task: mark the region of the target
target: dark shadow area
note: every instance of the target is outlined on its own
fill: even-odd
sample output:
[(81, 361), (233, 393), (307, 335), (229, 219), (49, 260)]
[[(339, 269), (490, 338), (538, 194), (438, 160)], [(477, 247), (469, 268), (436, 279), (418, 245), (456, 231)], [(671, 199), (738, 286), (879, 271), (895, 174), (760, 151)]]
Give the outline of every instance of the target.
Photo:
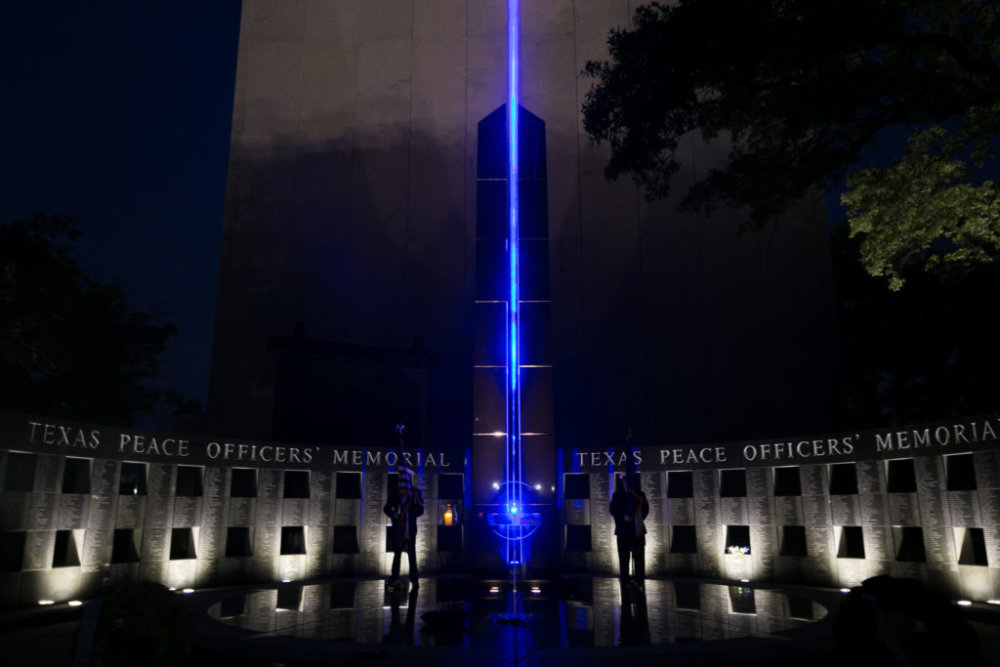
[(76, 643), (74, 664), (90, 665), (94, 667), (111, 667), (137, 665), (167, 667), (186, 665), (191, 651), (193, 635), (191, 618), (180, 597), (158, 583), (140, 583), (120, 586), (110, 590), (100, 601), (95, 625), (93, 612), (94, 607), (84, 612)]
[[(449, 169), (449, 150), (427, 137), (413, 135), (407, 143), (386, 137), (379, 147), (336, 143), (303, 146), (295, 137), (274, 137), (258, 145), (233, 145), (219, 281), (219, 293), (208, 410), (211, 431), (231, 436), (268, 439), (352, 446), (382, 434), (391, 442), (394, 424), (405, 423), (412, 446), (448, 446), (471, 433), (469, 321), (471, 298), (464, 285), (467, 244), (463, 214), (434, 174)], [(434, 217), (416, 219), (421, 206), (392, 199), (405, 191), (405, 173), (410, 161), (422, 163), (429, 189), (413, 196), (437, 202)]]
[[(524, 623), (499, 623), (509, 608), (510, 581), (473, 580), (457, 576), (423, 579), (419, 588), (388, 589), (383, 581), (346, 579), (200, 591), (188, 596), (141, 584), (124, 595), (117, 589), (104, 598), (112, 613), (101, 615), (96, 634), (106, 646), (111, 638), (120, 658), (128, 651), (133, 662), (100, 664), (177, 664), (152, 660), (164, 652), (160, 643), (168, 636), (172, 651), (191, 638), (185, 614), (190, 613), (194, 640), (184, 664), (199, 667), (295, 667), (311, 665), (475, 665), (479, 667), (508, 664), (517, 645), (518, 664), (539, 667), (568, 664), (580, 667), (612, 664), (789, 667), (806, 664), (821, 667), (855, 664), (894, 665), (878, 641), (873, 609), (889, 616), (890, 626), (903, 649), (925, 651), (909, 665), (996, 665), (981, 660), (980, 639), (992, 647), (1000, 638), (1000, 617), (985, 605), (971, 611), (957, 608), (915, 582), (878, 577), (846, 595), (817, 589), (728, 586), (696, 579), (648, 580), (646, 590), (621, 592), (614, 579), (582, 577), (519, 582)], [(9, 667), (71, 663), (77, 647), (76, 638), (88, 610), (62, 606), (0, 613), (0, 641)]]
[(868, 664), (890, 665), (975, 667), (987, 664), (976, 633), (957, 606), (918, 580), (877, 576), (864, 581), (861, 586), (854, 588), (841, 604), (833, 623), (833, 629), (844, 665), (859, 661)]
[(889, 292), (885, 279), (869, 276), (859, 262), (859, 238), (848, 239), (846, 225), (835, 227), (832, 238), (833, 266), (840, 324), (846, 406), (844, 428), (867, 428), (923, 420), (943, 419), (960, 414), (976, 414), (994, 411), (1000, 397), (997, 383), (990, 380), (1000, 374), (1000, 357), (993, 328), (985, 325), (985, 305), (996, 301), (996, 287), (1000, 282), (1000, 264), (984, 264), (966, 273), (930, 276), (915, 270), (905, 272), (906, 284), (899, 292)]

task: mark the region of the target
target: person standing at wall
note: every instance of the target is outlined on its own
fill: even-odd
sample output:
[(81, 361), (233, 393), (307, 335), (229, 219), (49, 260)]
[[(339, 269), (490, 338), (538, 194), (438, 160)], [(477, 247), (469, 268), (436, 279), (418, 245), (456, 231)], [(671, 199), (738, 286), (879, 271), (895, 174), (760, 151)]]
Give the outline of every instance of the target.
[(391, 532), (393, 552), (390, 586), (394, 587), (398, 585), (400, 570), (401, 553), (405, 550), (407, 554), (410, 581), (414, 589), (418, 588), (418, 568), (415, 547), (417, 528), (417, 519), (424, 513), (424, 501), (420, 489), (413, 484), (414, 476), (412, 471), (400, 465), (397, 472), (398, 482), (395, 489), (390, 489), (389, 499), (383, 509), (392, 522)]
[[(643, 591), (644, 581), (644, 555), (646, 530), (644, 520), (649, 512), (649, 502), (640, 487), (638, 473), (616, 475), (616, 486), (610, 502), (610, 512), (615, 521), (615, 531), (619, 562), (619, 575), (622, 588), (635, 588)], [(630, 564), (632, 573), (630, 578)]]

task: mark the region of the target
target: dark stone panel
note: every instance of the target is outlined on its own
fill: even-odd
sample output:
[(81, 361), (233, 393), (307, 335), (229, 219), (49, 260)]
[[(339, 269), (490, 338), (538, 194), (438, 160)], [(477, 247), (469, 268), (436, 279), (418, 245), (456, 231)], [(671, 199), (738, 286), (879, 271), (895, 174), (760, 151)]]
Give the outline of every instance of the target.
[(39, 456), (35, 454), (16, 452), (5, 452), (2, 491), (7, 492), (25, 493), (30, 492), (35, 488), (36, 472), (38, 465)]
[(550, 286), (549, 251), (547, 239), (526, 239), (519, 242), (519, 292), (521, 300), (548, 300), (550, 296)]
[(473, 394), (475, 398), (473, 425), (474, 432), (480, 434), (488, 434), (502, 432), (506, 432), (506, 405), (505, 401), (506, 385), (505, 368), (475, 368), (472, 375), (473, 383)]
[(548, 197), (547, 188), (548, 184), (546, 180), (528, 180), (523, 177), (519, 182), (519, 235), (521, 239), (540, 239), (548, 237)]
[(547, 302), (540, 303), (521, 303), (520, 322), (521, 326), (520, 345), (521, 364), (530, 365), (547, 365), (552, 363), (551, 348), (552, 335), (551, 328), (551, 305)]
[[(520, 377), (522, 382), (521, 393), (522, 406), (521, 419), (521, 432), (526, 433), (548, 434), (553, 432), (554, 426), (552, 419), (552, 368), (522, 368)], [(551, 459), (551, 449), (547, 458)]]
[[(507, 352), (506, 345), (505, 329), (507, 301), (476, 303), (473, 312), (475, 318), (473, 360), (473, 365), (505, 365)], [(522, 340), (522, 348), (526, 347)], [(525, 356), (529, 358), (526, 349)]]
[(478, 239), (476, 243), (475, 290), (475, 299), (479, 301), (509, 300), (510, 290), (510, 264), (507, 252), (507, 244), (506, 239)]
[(478, 140), (477, 151), (477, 179), (504, 179), (508, 176), (507, 127), (506, 105), (502, 105), (479, 121), (477, 131)]
[(547, 164), (545, 128), (545, 124), (543, 120), (523, 107), (518, 107), (519, 138), (518, 154), (519, 168), (519, 174), (522, 179), (544, 179), (547, 172)]
[(490, 239), (495, 240), (506, 239), (509, 231), (508, 220), (509, 203), (508, 202), (507, 177), (506, 172), (502, 177), (495, 180), (477, 180), (476, 185), (477, 208), (476, 217), (476, 238), (481, 239)]

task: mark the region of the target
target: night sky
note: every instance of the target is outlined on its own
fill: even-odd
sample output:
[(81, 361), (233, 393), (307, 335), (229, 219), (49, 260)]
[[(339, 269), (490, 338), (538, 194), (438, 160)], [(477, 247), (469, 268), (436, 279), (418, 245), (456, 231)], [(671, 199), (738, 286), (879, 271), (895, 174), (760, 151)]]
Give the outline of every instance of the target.
[(165, 385), (204, 403), (207, 393), (241, 4), (240, 0), (172, 0), (166, 3), (143, 0), (35, 0), (7, 4), (0, 26), (0, 142), (0, 223), (26, 218), (39, 211), (78, 216), (84, 221), (77, 256), (86, 271), (126, 289), (133, 310), (163, 313), (180, 328), (167, 357)]
[[(174, 0), (164, 3), (141, 0), (38, 0), (7, 7), (0, 28), (0, 138), (0, 223), (28, 217), (38, 211), (82, 217), (83, 233), (76, 255), (86, 271), (125, 289), (133, 309), (161, 313), (180, 327), (166, 358), (163, 384), (205, 404), (207, 394), (240, 16), (241, 0)], [(838, 197), (844, 181), (826, 195), (830, 225), (843, 219)], [(874, 162), (871, 150), (862, 162)]]

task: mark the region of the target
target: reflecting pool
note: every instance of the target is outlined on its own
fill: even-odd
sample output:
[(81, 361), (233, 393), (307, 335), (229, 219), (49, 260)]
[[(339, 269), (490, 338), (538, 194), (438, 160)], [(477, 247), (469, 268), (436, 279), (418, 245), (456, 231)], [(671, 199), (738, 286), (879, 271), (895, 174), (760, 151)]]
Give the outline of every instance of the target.
[(644, 590), (621, 591), (617, 579), (588, 577), (519, 582), (515, 591), (509, 581), (444, 577), (421, 580), (417, 589), (405, 584), (393, 589), (382, 580), (337, 580), (314, 583), (289, 583), (226, 597), (208, 608), (210, 618), (241, 628), (254, 637), (294, 637), (371, 644), (390, 644), (435, 647), (498, 647), (515, 634), (524, 649), (676, 644), (748, 637), (772, 637), (825, 618), (827, 609), (804, 593), (771, 588), (674, 580), (647, 580)]

